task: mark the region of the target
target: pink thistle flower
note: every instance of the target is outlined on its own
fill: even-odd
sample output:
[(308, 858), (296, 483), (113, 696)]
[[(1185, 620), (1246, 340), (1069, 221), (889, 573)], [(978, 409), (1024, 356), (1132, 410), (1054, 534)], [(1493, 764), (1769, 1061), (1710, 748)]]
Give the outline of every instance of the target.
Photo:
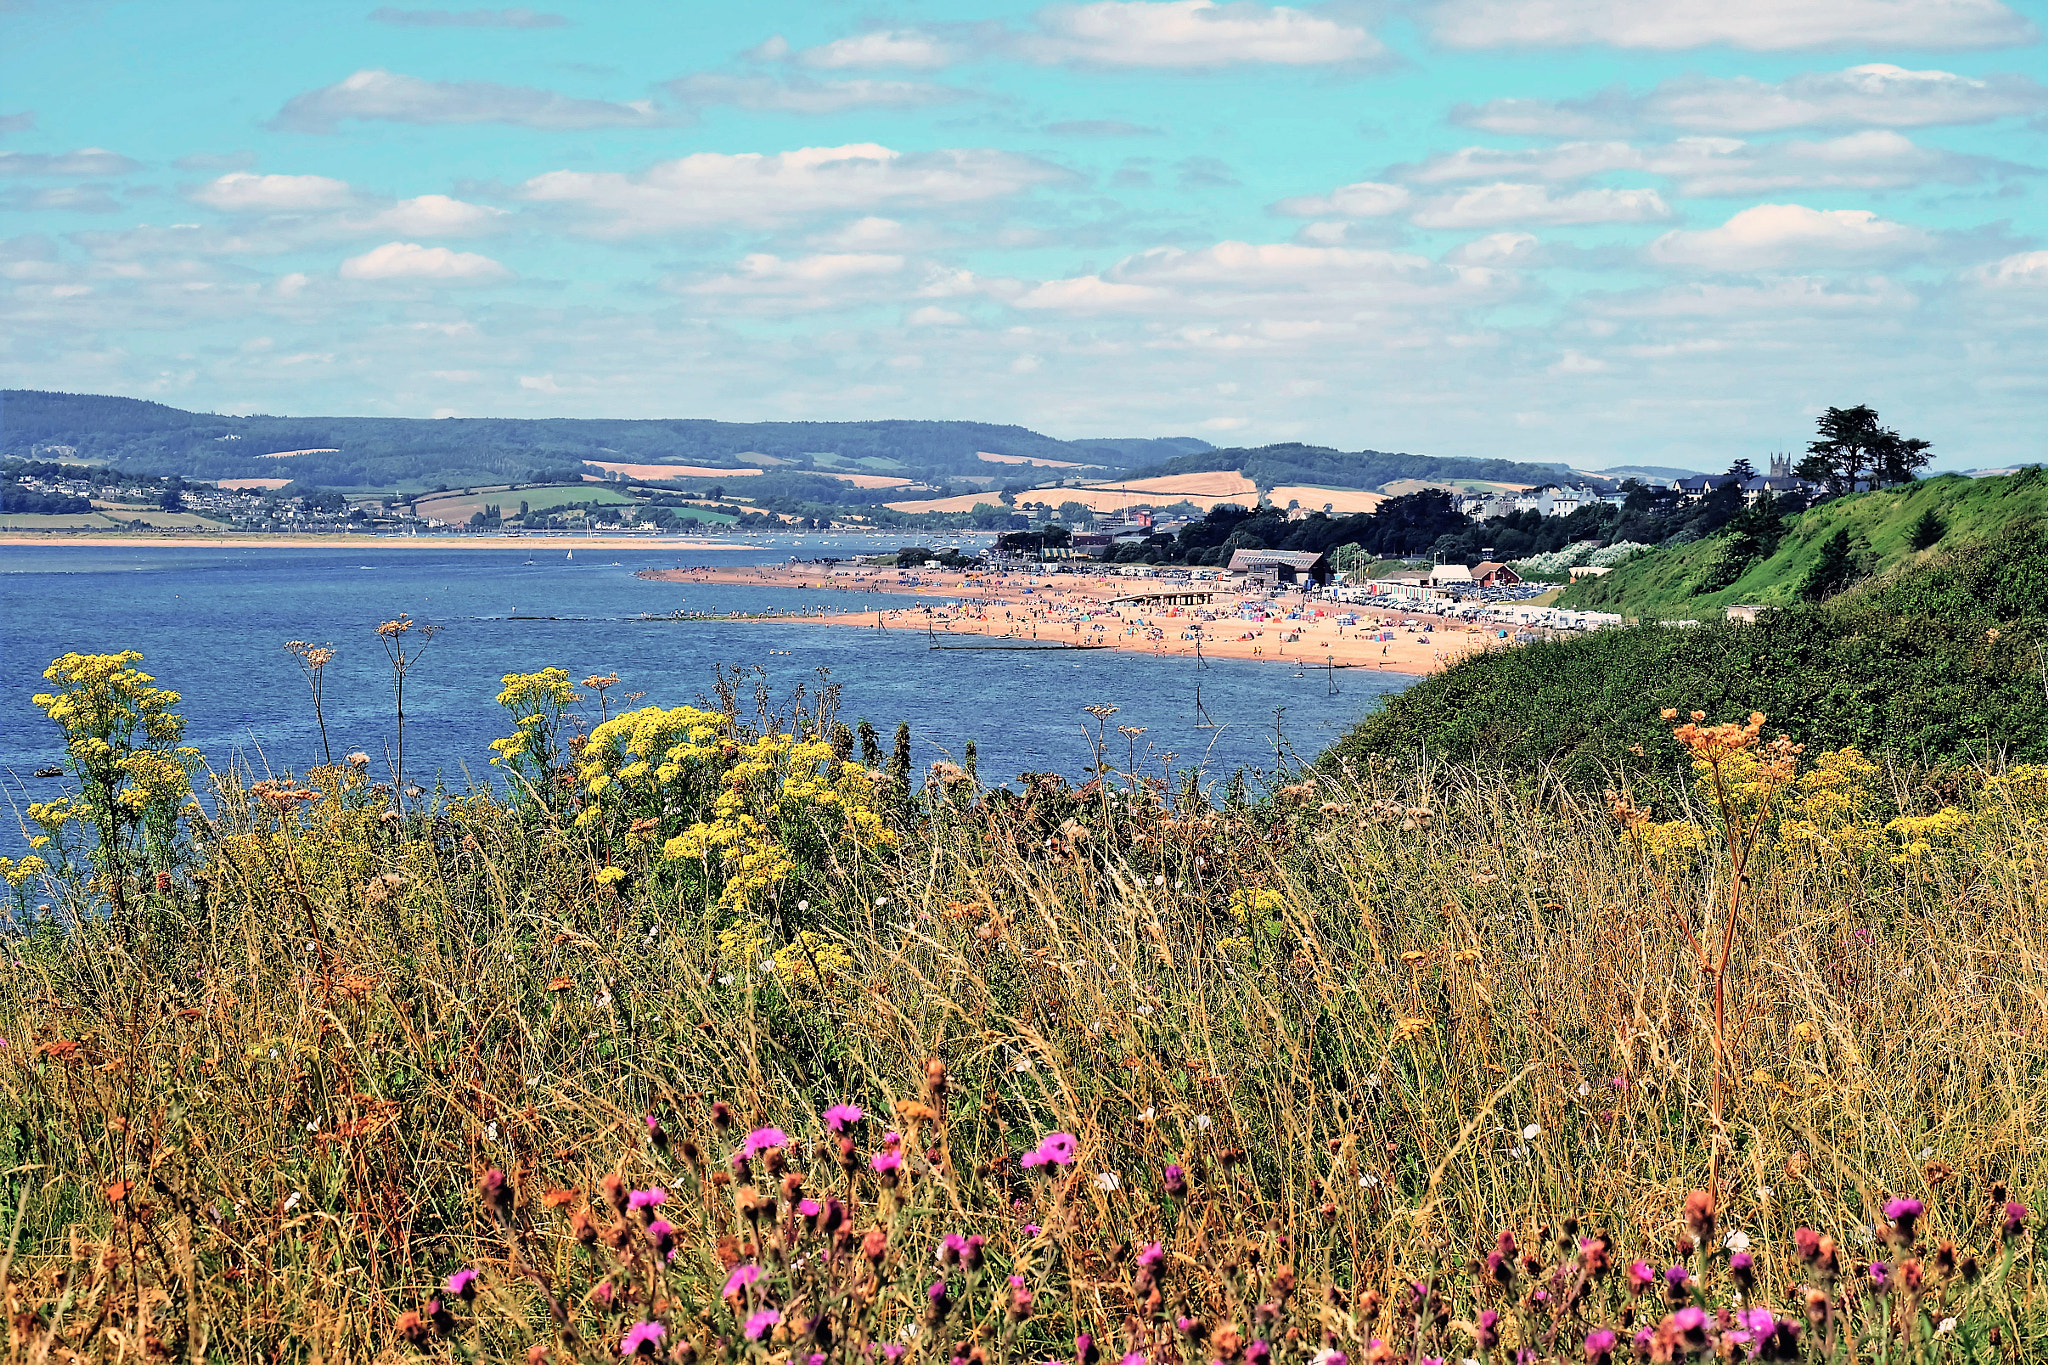
[(848, 1128), (861, 1122), (867, 1116), (859, 1106), (847, 1103), (838, 1103), (824, 1110), (823, 1119), (829, 1130), (836, 1134), (845, 1132)]
[(673, 1226), (665, 1220), (656, 1219), (648, 1225), (647, 1234), (658, 1255), (665, 1260), (672, 1259), (676, 1252), (673, 1235), (674, 1231)]
[(622, 1339), (620, 1345), (620, 1355), (628, 1357), (643, 1355), (652, 1356), (657, 1354), (666, 1331), (660, 1323), (642, 1322), (630, 1328)]
[(1639, 1296), (1649, 1288), (1657, 1279), (1656, 1273), (1643, 1261), (1637, 1260), (1628, 1267), (1626, 1274), (1628, 1291), (1633, 1296)]
[(1188, 1188), (1184, 1169), (1176, 1164), (1169, 1164), (1164, 1167), (1162, 1181), (1165, 1192), (1173, 1198), (1187, 1198)]
[(628, 1201), (629, 1209), (638, 1210), (657, 1207), (666, 1202), (667, 1196), (666, 1191), (658, 1187), (651, 1187), (644, 1190), (634, 1190), (629, 1193)]
[(1601, 1328), (1588, 1334), (1584, 1343), (1584, 1353), (1590, 1365), (1608, 1365), (1617, 1346), (1618, 1342), (1616, 1333), (1609, 1329)]
[(749, 1315), (742, 1330), (747, 1340), (760, 1340), (776, 1325), (781, 1321), (781, 1314), (773, 1308), (764, 1308)]
[(1063, 1132), (1056, 1132), (1044, 1135), (1037, 1149), (1049, 1163), (1064, 1166), (1074, 1163), (1077, 1151), (1077, 1140), (1073, 1135)]
[(751, 1264), (743, 1264), (734, 1269), (725, 1283), (722, 1296), (728, 1298), (733, 1297), (759, 1280), (762, 1272), (758, 1266)]
[(448, 1293), (467, 1302), (473, 1299), (475, 1294), (474, 1282), (477, 1278), (477, 1272), (473, 1269), (462, 1269), (451, 1275), (445, 1283)]
[(747, 1158), (757, 1157), (771, 1148), (785, 1148), (789, 1146), (789, 1137), (782, 1129), (771, 1127), (764, 1127), (753, 1131), (749, 1134), (741, 1150)]
[(875, 1153), (870, 1160), (870, 1165), (878, 1174), (891, 1179), (902, 1165), (902, 1158), (899, 1152), (892, 1149)]

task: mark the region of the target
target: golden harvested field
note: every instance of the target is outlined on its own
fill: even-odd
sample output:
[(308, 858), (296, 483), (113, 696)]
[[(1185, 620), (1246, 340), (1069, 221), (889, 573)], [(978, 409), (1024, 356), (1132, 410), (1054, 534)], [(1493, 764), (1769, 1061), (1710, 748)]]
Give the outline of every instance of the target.
[(1373, 512), (1387, 498), (1386, 494), (1354, 489), (1332, 488), (1310, 485), (1288, 485), (1274, 488), (1269, 496), (1273, 504), (1285, 508), (1290, 501), (1298, 501), (1303, 508), (1313, 512), (1328, 507), (1333, 515)]
[(292, 480), (284, 478), (241, 478), (215, 480), (218, 487), (225, 490), (245, 490), (254, 489), (273, 490), (286, 487)]
[(1034, 457), (977, 452), (977, 458), (983, 461), (996, 464), (1029, 466), (1051, 468), (1080, 468), (1091, 467), (1077, 462), (1058, 461)]

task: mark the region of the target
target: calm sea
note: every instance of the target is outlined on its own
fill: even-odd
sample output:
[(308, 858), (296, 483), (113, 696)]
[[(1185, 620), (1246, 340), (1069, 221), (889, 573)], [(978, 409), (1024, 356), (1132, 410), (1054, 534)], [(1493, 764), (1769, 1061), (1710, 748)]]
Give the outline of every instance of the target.
[[(1110, 734), (1126, 757), (1116, 724), (1145, 728), (1136, 741), (1140, 764), (1197, 767), (1214, 780), (1240, 767), (1272, 770), (1277, 749), (1311, 758), (1407, 677), (1355, 669), (1336, 672), (1337, 696), (1324, 672), (1242, 662), (1152, 658), (1106, 650), (1074, 652), (933, 651), (922, 634), (800, 624), (632, 619), (645, 614), (906, 606), (903, 596), (642, 581), (635, 570), (683, 565), (733, 565), (891, 549), (898, 543), (811, 536), (762, 540), (755, 548), (680, 549), (642, 546), (598, 549), (384, 549), (0, 547), (0, 770), (13, 800), (52, 796), (58, 783), (30, 775), (61, 757), (54, 730), (30, 702), (49, 660), (64, 652), (141, 651), (158, 684), (182, 692), (188, 739), (218, 768), (235, 755), (260, 768), (301, 770), (320, 755), (307, 689), (283, 643), (296, 637), (337, 647), (325, 686), (326, 721), (336, 756), (361, 748), (381, 760), (393, 738), (389, 669), (374, 628), (400, 613), (442, 627), (411, 675), (406, 696), (408, 777), (489, 780), (487, 742), (509, 728), (493, 700), (501, 674), (561, 665), (574, 677), (617, 672), (613, 700), (644, 692), (643, 703), (692, 703), (711, 691), (717, 664), (761, 666), (777, 699), (830, 673), (849, 724), (867, 717), (888, 740), (898, 720), (909, 720), (920, 767), (977, 743), (983, 781), (1006, 781), (1027, 770), (1079, 775), (1093, 759), (1082, 729), (1088, 705), (1117, 706)], [(1196, 684), (1205, 710), (1222, 728), (1197, 729)]]

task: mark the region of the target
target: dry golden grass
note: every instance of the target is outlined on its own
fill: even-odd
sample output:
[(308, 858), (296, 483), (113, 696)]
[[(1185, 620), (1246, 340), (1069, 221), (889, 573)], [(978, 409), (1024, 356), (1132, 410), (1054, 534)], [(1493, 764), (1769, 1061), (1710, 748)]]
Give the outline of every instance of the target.
[[(1756, 1304), (1806, 1322), (1809, 1288), (1837, 1319), (1802, 1340), (1856, 1359), (2030, 1359), (2046, 1348), (2027, 1236), (2001, 1239), (1994, 1187), (2030, 1204), (2039, 1189), (2048, 1015), (2040, 794), (2028, 781), (1963, 785), (1943, 830), (1885, 824), (1911, 790), (1833, 830), (1854, 856), (1801, 852), (1778, 827), (1757, 855), (1728, 973), (1730, 1084), (1713, 1227), (1683, 1212), (1714, 1164), (1712, 988), (1677, 921), (1709, 931), (1729, 892), (1717, 823), (1697, 813), (1626, 834), (1603, 801), (1461, 773), (1353, 773), (1217, 803), (1130, 776), (987, 793), (952, 769), (915, 794), (897, 773), (876, 787), (896, 844), (858, 857), (836, 842), (741, 907), (664, 868), (659, 820), (576, 823), (577, 802), (441, 796), (389, 819), (388, 794), (347, 764), (258, 787), (223, 781), (186, 867), (133, 880), (122, 915), (75, 917), (93, 891), (47, 882), (54, 916), (17, 928), (0, 992), (12, 1265), (0, 1269), (10, 1360), (173, 1359), (613, 1358), (636, 1323), (662, 1325), (661, 1349), (738, 1362), (1075, 1358), (1075, 1333), (1154, 1361), (1462, 1358), (1580, 1360), (1591, 1328), (1654, 1329), (1686, 1295), (1632, 1297), (1623, 1267), (1688, 1265), (1709, 1308), (1731, 1302), (1734, 1250), (1753, 1252)], [(745, 771), (757, 739), (728, 706), (708, 760)], [(1862, 1264), (1915, 1253), (1922, 1290), (1875, 1294)], [(1794, 1251), (1799, 1226), (1838, 1238), (1841, 1284)], [(1886, 1202), (1924, 1200), (1916, 1242), (1887, 1247)], [(849, 1102), (866, 1112), (843, 1153), (820, 1115)], [(661, 1204), (612, 1211), (606, 1182), (665, 1192)], [(979, 1270), (945, 1262), (945, 1237), (978, 1236)], [(1072, 1162), (1019, 1163), (1064, 1132)], [(477, 1269), (473, 1303), (441, 1287), (461, 1268)], [(1935, 1269), (1951, 1241), (1982, 1275)], [(1504, 1234), (1530, 1258), (1492, 1276)], [(763, 1278), (721, 1293), (741, 1266)]]

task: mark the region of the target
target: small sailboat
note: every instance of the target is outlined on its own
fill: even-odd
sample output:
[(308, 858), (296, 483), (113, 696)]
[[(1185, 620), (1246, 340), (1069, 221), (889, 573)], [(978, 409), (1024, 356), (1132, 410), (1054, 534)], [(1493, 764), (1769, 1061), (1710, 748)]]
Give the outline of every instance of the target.
[(573, 550), (568, 550), (565, 554), (565, 560), (569, 561), (573, 561)]

